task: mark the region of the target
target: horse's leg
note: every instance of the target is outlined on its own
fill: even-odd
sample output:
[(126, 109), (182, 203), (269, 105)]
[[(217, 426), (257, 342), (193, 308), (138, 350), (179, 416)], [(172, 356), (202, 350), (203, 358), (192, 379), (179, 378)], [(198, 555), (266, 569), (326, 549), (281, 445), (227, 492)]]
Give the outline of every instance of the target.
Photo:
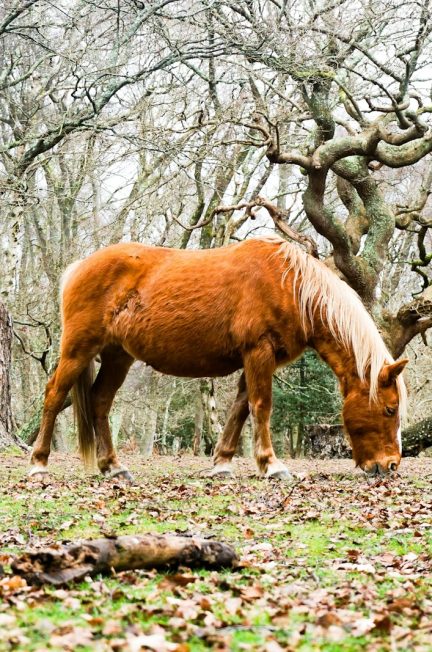
[(270, 421), (272, 405), (272, 377), (275, 370), (275, 362), (273, 348), (270, 342), (262, 339), (258, 346), (245, 354), (244, 359), (244, 366), (249, 402), (252, 418), (254, 434), (255, 457), (259, 472), (267, 477), (288, 479), (291, 477), (285, 465), (277, 459), (272, 445), (270, 429)]
[(235, 400), (231, 408), (224, 430), (217, 443), (214, 456), (214, 468), (207, 474), (211, 476), (222, 475), (233, 476), (233, 469), (232, 458), (236, 451), (241, 432), (246, 419), (249, 414), (249, 407), (246, 383), (244, 373), (242, 373), (238, 383), (238, 392)]
[(92, 389), (92, 400), (93, 420), (96, 438), (98, 467), (102, 473), (111, 477), (120, 476), (130, 481), (134, 480), (128, 469), (119, 462), (112, 440), (108, 417), (115, 395), (125, 379), (132, 362), (133, 358), (122, 349), (115, 347), (110, 347), (101, 352), (102, 364)]
[(30, 461), (32, 465), (28, 475), (32, 476), (47, 473), (47, 466), (55, 420), (63, 405), (68, 393), (81, 374), (91, 361), (96, 353), (95, 351), (87, 352), (82, 351), (78, 355), (75, 351), (73, 356), (63, 352), (56, 370), (46, 386), (43, 411), (39, 433), (33, 447), (33, 450)]

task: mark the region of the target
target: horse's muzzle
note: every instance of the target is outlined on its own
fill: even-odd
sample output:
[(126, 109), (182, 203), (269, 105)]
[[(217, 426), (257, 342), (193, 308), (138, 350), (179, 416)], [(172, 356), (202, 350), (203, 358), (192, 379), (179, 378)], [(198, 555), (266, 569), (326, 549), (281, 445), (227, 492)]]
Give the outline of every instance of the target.
[(387, 476), (393, 473), (398, 469), (399, 463), (393, 460), (392, 460), (384, 464), (377, 462), (371, 464), (362, 468), (368, 477), (382, 477)]

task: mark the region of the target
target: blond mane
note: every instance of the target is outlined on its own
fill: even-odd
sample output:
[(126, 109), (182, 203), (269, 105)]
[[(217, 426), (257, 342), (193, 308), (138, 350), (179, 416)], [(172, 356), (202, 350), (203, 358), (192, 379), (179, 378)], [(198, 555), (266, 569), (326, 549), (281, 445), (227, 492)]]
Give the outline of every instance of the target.
[[(313, 330), (313, 313), (319, 310), (321, 318), (325, 320), (333, 337), (347, 350), (353, 352), (359, 378), (364, 381), (367, 373), (370, 369), (370, 400), (376, 400), (378, 391), (378, 378), (383, 365), (395, 362), (384, 343), (373, 320), (367, 311), (356, 292), (340, 279), (325, 265), (296, 246), (276, 236), (262, 239), (279, 245), (278, 252), (286, 262), (283, 281), (290, 270), (294, 271), (294, 285), (298, 285), (300, 313), (303, 328)], [(405, 383), (401, 374), (397, 379), (401, 416), (406, 415), (407, 393)]]

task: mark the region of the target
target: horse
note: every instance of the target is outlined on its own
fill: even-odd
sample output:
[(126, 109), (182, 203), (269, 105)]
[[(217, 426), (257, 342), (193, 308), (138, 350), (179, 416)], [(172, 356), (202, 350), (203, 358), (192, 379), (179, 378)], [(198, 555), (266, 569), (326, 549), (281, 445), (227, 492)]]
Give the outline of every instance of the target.
[[(185, 250), (148, 246), (138, 243), (120, 243), (102, 249), (66, 268), (61, 285), (62, 332), (59, 363), (46, 388), (41, 427), (32, 452), (30, 476), (46, 473), (55, 419), (71, 389), (75, 408), (80, 452), (87, 465), (96, 457), (99, 470), (108, 476), (133, 480), (127, 468), (120, 463), (112, 442), (108, 417), (113, 400), (134, 360), (141, 360), (161, 373), (184, 377), (221, 377), (242, 369), (237, 393), (222, 434), (216, 446), (211, 476), (233, 474), (233, 459), (246, 417), (251, 414), (254, 437), (254, 455), (260, 475), (269, 478), (290, 478), (286, 465), (276, 457), (271, 440), (272, 377), (276, 369), (297, 359), (308, 346), (314, 349), (336, 374), (344, 401), (342, 415), (356, 465), (372, 476), (396, 471), (401, 459), (401, 421), (406, 409), (406, 390), (402, 372), (408, 360), (393, 361), (376, 326), (357, 294), (322, 262), (278, 236), (268, 236), (209, 250)], [(93, 371), (96, 356), (101, 362), (96, 378)]]

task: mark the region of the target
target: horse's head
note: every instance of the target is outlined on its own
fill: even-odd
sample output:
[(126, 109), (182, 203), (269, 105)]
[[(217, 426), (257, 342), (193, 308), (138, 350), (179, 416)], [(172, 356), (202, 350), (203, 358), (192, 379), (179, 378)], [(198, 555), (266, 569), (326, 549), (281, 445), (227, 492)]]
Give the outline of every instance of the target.
[(397, 469), (400, 463), (402, 450), (401, 441), (401, 431), (399, 406), (400, 400), (398, 384), (398, 377), (408, 361), (402, 360), (389, 364), (384, 365), (379, 373), (376, 400), (370, 400), (370, 387), (369, 382), (363, 382), (358, 379), (352, 380), (344, 393), (345, 397), (343, 415), (346, 430), (352, 446), (353, 457), (357, 465), (370, 475), (384, 475)]

